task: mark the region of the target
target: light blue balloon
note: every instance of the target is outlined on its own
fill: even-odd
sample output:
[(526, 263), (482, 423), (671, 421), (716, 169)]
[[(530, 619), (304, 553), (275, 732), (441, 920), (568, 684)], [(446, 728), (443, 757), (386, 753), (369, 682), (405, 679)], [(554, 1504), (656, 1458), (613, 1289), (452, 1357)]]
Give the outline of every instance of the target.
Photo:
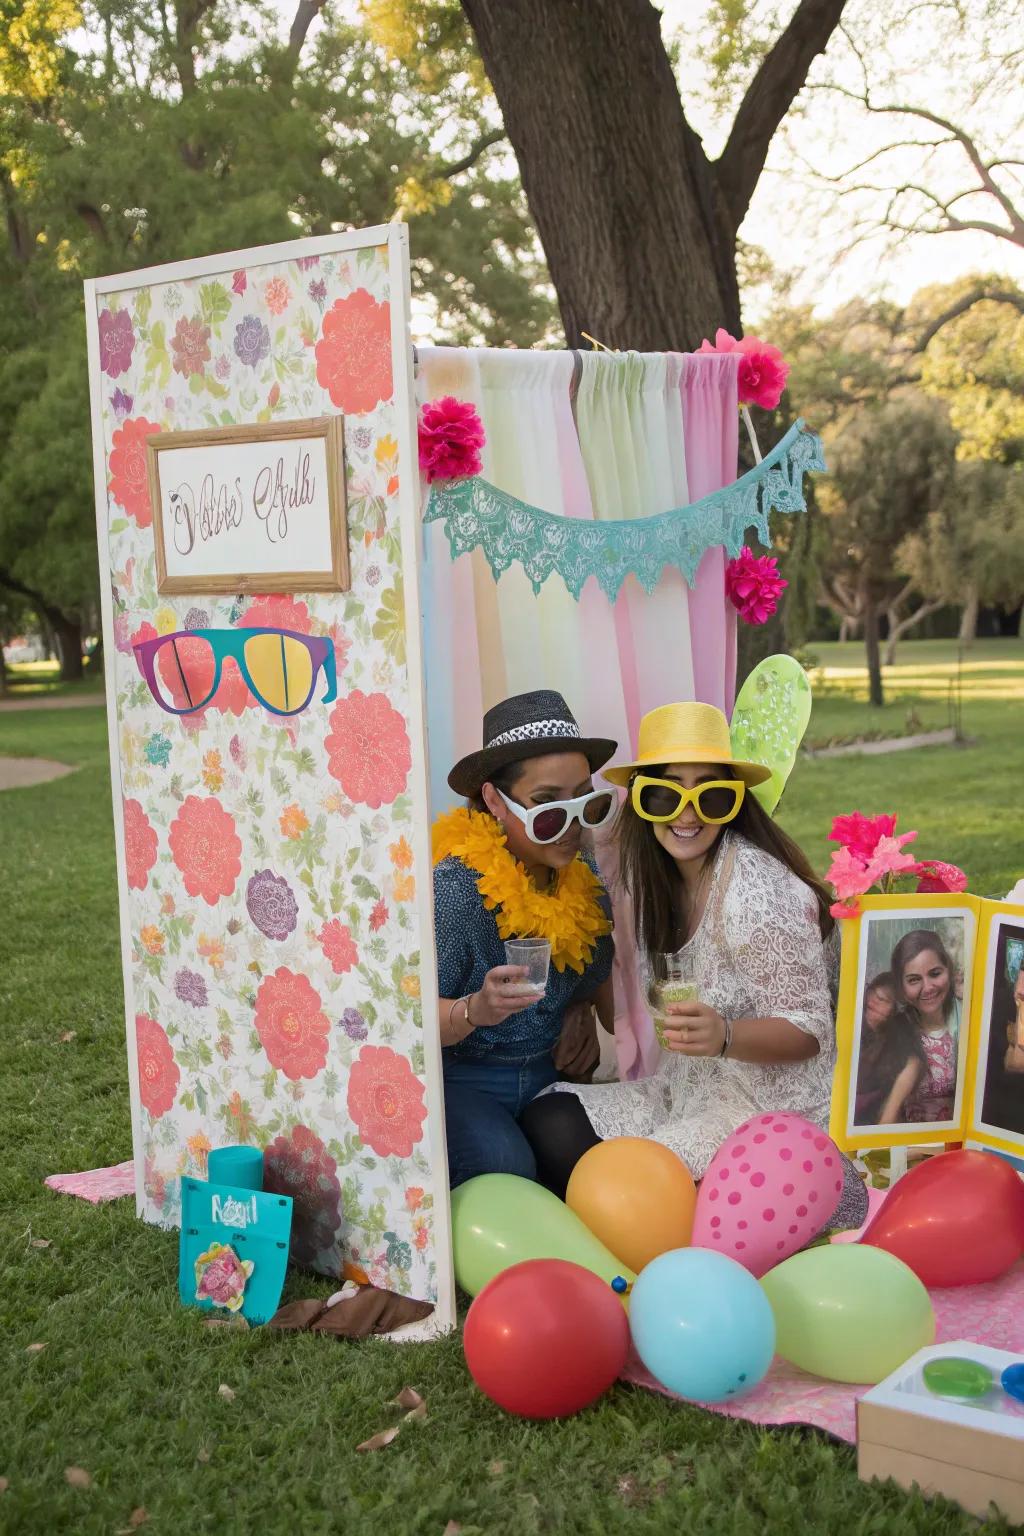
[(635, 1348), (648, 1371), (666, 1388), (685, 1398), (701, 1402), (720, 1402), (733, 1399), (757, 1385), (768, 1371), (775, 1351), (775, 1327), (772, 1309), (762, 1288), (750, 1273), (732, 1259), (716, 1252), (693, 1247), (663, 1253), (646, 1266), (634, 1284), (630, 1299), (630, 1328)]

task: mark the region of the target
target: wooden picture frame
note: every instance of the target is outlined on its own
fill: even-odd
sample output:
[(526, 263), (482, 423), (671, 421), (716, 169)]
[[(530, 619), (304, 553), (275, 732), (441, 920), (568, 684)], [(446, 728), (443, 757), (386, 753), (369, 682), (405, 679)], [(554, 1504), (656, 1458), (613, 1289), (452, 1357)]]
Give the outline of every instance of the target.
[[(170, 595), (213, 594), (249, 595), (268, 592), (343, 592), (351, 589), (344, 462), (343, 417), (339, 414), (311, 419), (154, 434), (146, 440), (147, 465), (154, 534), (158, 593)], [(264, 560), (260, 569), (252, 569), (249, 552), (272, 550), (287, 538), (288, 517), (304, 499), (306, 490), (321, 528), (302, 530), (304, 548), (315, 542), (322, 554), (305, 569), (276, 567), (272, 560)], [(259, 448), (299, 443), (300, 447), (288, 467), (279, 453), (276, 471)], [(206, 518), (209, 534), (198, 530), (204, 559), (193, 575), (183, 568), (183, 560), (196, 548), (197, 527)], [(322, 485), (317, 472), (308, 482), (309, 456), (300, 445), (322, 443)], [(225, 570), (207, 568), (215, 556), (203, 545), (224, 536)], [(186, 455), (180, 473), (187, 469), (191, 480), (172, 484), (171, 461), (175, 454)], [(239, 448), (258, 450), (240, 466)], [(213, 468), (206, 468), (195, 450), (208, 454)], [(239, 569), (243, 543), (249, 569)], [(268, 539), (255, 541), (261, 522)], [(281, 551), (291, 561), (295, 553)]]

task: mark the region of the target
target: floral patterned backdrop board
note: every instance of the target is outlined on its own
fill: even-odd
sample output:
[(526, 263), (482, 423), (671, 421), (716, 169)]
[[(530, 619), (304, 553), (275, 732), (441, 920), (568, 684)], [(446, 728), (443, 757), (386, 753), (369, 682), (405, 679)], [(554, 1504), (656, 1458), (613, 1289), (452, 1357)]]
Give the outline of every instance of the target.
[[(436, 1303), (433, 1323), (448, 1328), (454, 1320), (431, 906), (428, 811), (417, 573), (418, 495), (406, 229), (390, 226), (187, 262), (86, 283), (105, 652), (138, 1208), (145, 1219), (169, 1226), (178, 1221), (181, 1176), (204, 1177), (209, 1149), (230, 1142), (264, 1148), (267, 1187), (294, 1197), (293, 1259), (332, 1276), (345, 1275)], [(351, 591), (169, 598), (158, 594), (144, 441), (150, 433), (344, 415)], [(331, 639), (336, 660), (338, 700), (283, 719), (259, 705), (231, 657), (209, 705), (177, 718), (158, 708), (140, 672), (131, 645), (161, 633), (263, 625)]]

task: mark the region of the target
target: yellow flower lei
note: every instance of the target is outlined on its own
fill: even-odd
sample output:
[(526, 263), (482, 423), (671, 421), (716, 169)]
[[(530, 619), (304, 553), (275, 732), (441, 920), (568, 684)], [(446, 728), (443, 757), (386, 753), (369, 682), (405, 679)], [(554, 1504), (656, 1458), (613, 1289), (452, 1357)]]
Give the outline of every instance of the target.
[(535, 889), (524, 866), (509, 852), (499, 823), (491, 816), (461, 808), (439, 817), (433, 828), (433, 863), (453, 856), (479, 875), (477, 885), (487, 911), (495, 911), (499, 934), (503, 940), (515, 937), (541, 937), (551, 942), (552, 962), (560, 973), (567, 967), (580, 974), (591, 961), (598, 938), (612, 931), (600, 901), (602, 886), (593, 872), (580, 857), (560, 873), (554, 891), (542, 892)]

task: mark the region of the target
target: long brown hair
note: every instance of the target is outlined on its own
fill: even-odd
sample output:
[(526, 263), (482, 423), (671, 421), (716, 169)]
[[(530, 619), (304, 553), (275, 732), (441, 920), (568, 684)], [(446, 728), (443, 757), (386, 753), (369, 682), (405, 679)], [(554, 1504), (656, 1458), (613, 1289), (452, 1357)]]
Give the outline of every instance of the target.
[(954, 1008), (954, 985), (955, 969), (951, 958), (939, 934), (932, 930), (918, 929), (905, 934), (892, 950), (891, 968), (894, 975), (901, 1007), (919, 1018), (919, 1011), (906, 998), (904, 980), (907, 967), (924, 952), (933, 951), (949, 974), (949, 986), (943, 1006), (944, 1018), (948, 1019)]
[[(636, 813), (628, 793), (616, 824), (620, 877), (632, 900), (636, 935), (652, 964), (658, 955), (674, 953), (683, 943), (690, 916), (685, 887), (675, 862), (654, 836), (652, 826)], [(829, 909), (833, 898), (822, 881), (817, 877), (800, 847), (770, 818), (750, 791), (746, 792), (736, 818), (729, 825), (753, 845), (775, 857), (810, 889), (817, 901), (819, 926), (823, 940), (830, 935), (835, 925)], [(664, 773), (665, 769), (646, 769), (653, 777)], [(719, 844), (718, 838), (706, 857), (711, 858)]]

